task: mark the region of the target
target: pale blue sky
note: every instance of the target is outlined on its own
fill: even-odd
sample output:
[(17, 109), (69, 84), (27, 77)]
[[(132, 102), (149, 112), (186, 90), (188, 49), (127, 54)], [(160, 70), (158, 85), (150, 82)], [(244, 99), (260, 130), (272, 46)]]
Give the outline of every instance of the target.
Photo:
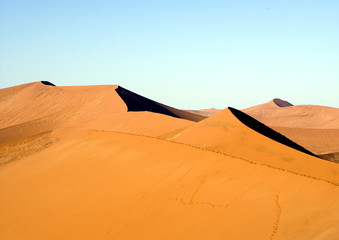
[(317, 0), (215, 1), (128, 1), (32, 1), (0, 0), (0, 88), (36, 81), (47, 80), (57, 85), (76, 85), (117, 84), (145, 96), (171, 106), (185, 109), (237, 107), (242, 108), (266, 102), (277, 96), (294, 104), (313, 104), (339, 107), (339, 1)]

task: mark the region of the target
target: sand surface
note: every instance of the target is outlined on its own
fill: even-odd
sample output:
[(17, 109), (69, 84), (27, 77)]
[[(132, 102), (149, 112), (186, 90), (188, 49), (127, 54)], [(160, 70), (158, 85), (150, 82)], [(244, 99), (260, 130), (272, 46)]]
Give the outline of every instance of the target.
[[(37, 82), (0, 90), (0, 112), (4, 115), (0, 120), (0, 239), (186, 239), (336, 239), (339, 235), (339, 164), (314, 157), (287, 146), (257, 132), (243, 123), (228, 109), (197, 122), (198, 117), (128, 92), (128, 100), (123, 100), (116, 91), (118, 85), (106, 86), (58, 87)], [(336, 150), (337, 129), (328, 129), (336, 121), (329, 118), (321, 123), (327, 125), (322, 129), (299, 129), (275, 126), (276, 131), (285, 132), (290, 138), (298, 139), (299, 143), (328, 154), (324, 149)], [(292, 107), (287, 102), (275, 101), (284, 109)], [(309, 140), (316, 135), (321, 141), (315, 145)], [(127, 111), (131, 109), (148, 109), (153, 111)], [(136, 98), (142, 102), (134, 106)], [(158, 112), (169, 112), (169, 116)]]
[(180, 118), (175, 118), (162, 114), (150, 112), (127, 112), (127, 106), (114, 89), (118, 89), (118, 85), (96, 86), (55, 87), (43, 84), (39, 82), (36, 82), (0, 90), (0, 111), (3, 117), (0, 120), (0, 143), (8, 142), (26, 138), (49, 131), (58, 130), (53, 136), (64, 136), (87, 129), (112, 130), (155, 136), (180, 128), (190, 125), (192, 122), (188, 120)]
[(246, 126), (242, 123), (233, 115), (229, 109), (227, 109), (213, 116), (185, 129), (174, 139), (175, 141), (196, 146), (218, 152), (221, 152), (234, 157), (245, 159), (252, 162), (269, 166), (310, 176), (315, 176), (332, 181), (338, 181), (337, 171), (338, 165), (316, 158), (286, 146), (275, 141), (260, 134)]
[(299, 144), (318, 155), (320, 154), (324, 154), (336, 152), (339, 152), (339, 129), (312, 129), (298, 128), (276, 127), (271, 127), (294, 141)]
[(301, 105), (280, 107), (273, 100), (269, 102), (242, 110), (246, 113), (260, 121), (269, 126), (289, 127), (296, 128), (329, 129), (339, 129), (339, 109), (335, 108), (313, 105)]
[(338, 223), (339, 219), (339, 190), (338, 186), (324, 181), (287, 172), (181, 144), (148, 137), (117, 133), (92, 131), (83, 133), (58, 143), (39, 153), (0, 168), (0, 202), (2, 217), (0, 221), (2, 239), (242, 239), (336, 239), (339, 233)]
[(339, 156), (334, 153), (339, 152), (339, 109), (335, 108), (313, 105), (300, 105), (294, 106), (287, 102), (280, 99), (275, 99), (267, 103), (248, 108), (243, 111), (253, 117), (265, 124), (276, 130), (307, 149), (317, 154), (322, 155), (325, 159), (339, 161)]

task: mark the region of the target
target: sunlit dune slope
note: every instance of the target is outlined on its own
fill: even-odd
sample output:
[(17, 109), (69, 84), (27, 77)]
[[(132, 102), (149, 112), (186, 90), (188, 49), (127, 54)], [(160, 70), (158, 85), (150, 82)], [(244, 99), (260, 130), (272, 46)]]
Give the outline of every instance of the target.
[[(112, 130), (142, 134), (153, 136), (190, 125), (191, 121), (185, 119), (193, 116), (198, 117), (198, 115), (188, 114), (184, 111), (168, 107), (164, 105), (154, 102), (150, 104), (146, 101), (141, 101), (134, 103), (127, 99), (122, 99), (116, 91), (119, 87), (116, 85), (90, 86), (60, 87), (47, 83), (36, 82), (0, 90), (0, 111), (2, 114), (0, 121), (0, 143), (8, 142), (26, 138), (44, 132), (57, 130), (55, 134), (65, 135), (86, 129)], [(153, 105), (172, 110), (181, 118), (175, 118), (165, 112), (161, 113), (151, 112)], [(134, 109), (133, 106), (140, 106), (140, 104), (147, 105), (151, 109)], [(139, 98), (146, 99), (133, 93), (132, 96), (139, 96)]]
[(339, 109), (329, 107), (313, 105), (298, 105), (294, 106), (287, 102), (280, 99), (275, 99), (267, 103), (262, 104), (245, 109), (242, 111), (262, 122), (267, 125), (271, 126), (275, 126), (297, 128), (331, 129), (339, 129)]
[(0, 166), (7, 163), (11, 161), (18, 160), (25, 157), (39, 152), (44, 149), (49, 147), (58, 141), (59, 139), (55, 137), (51, 136), (51, 132), (46, 132), (40, 134), (17, 140), (4, 143), (0, 143)]
[[(197, 123), (192, 126), (185, 129), (173, 138), (176, 141), (197, 146), (211, 150), (217, 151), (248, 160), (258, 164), (269, 165), (269, 166), (300, 174), (317, 177), (329, 177), (333, 171), (333, 164), (324, 160), (317, 158), (294, 149), (273, 140), (257, 132), (243, 124), (229, 109), (225, 110), (207, 119)], [(338, 181), (339, 175), (332, 175), (332, 181)]]
[(334, 153), (339, 151), (339, 109), (335, 108), (312, 105), (299, 105), (295, 106), (281, 99), (275, 99), (267, 103), (259, 105), (243, 110), (243, 111), (281, 133), (300, 145), (317, 154), (323, 155), (320, 157), (330, 160), (339, 161), (339, 158), (336, 160)]
[(117, 85), (105, 86), (87, 86), (65, 87), (57, 87), (43, 84), (40, 82), (35, 82), (0, 90), (0, 111), (2, 114), (0, 121), (0, 128), (5, 128), (33, 121), (38, 121), (41, 119), (46, 118), (56, 122), (62, 121), (64, 125), (69, 125), (73, 123), (95, 118), (113, 112), (127, 111), (126, 105), (114, 90), (118, 87)]
[(84, 122), (79, 124), (64, 128), (60, 128), (56, 130), (52, 133), (53, 136), (58, 138), (66, 136), (71, 132), (76, 133), (86, 129), (105, 130), (138, 134), (149, 136), (158, 136), (173, 130), (184, 128), (191, 126), (194, 122), (185, 119), (181, 119), (172, 117), (162, 114), (150, 112), (120, 112), (116, 113), (107, 114), (106, 116), (89, 121)]
[[(109, 132), (90, 132), (82, 133), (57, 143), (51, 147), (27, 158), (0, 167), (0, 239), (170, 239), (336, 239), (339, 234), (339, 208), (338, 165), (327, 162), (332, 170), (323, 175), (317, 173), (319, 179), (291, 173), (178, 143), (140, 136)], [(289, 162), (298, 166), (301, 159), (294, 159)], [(318, 172), (323, 170), (320, 160)], [(337, 182), (332, 185), (328, 180)], [(215, 123), (215, 127), (221, 127)]]

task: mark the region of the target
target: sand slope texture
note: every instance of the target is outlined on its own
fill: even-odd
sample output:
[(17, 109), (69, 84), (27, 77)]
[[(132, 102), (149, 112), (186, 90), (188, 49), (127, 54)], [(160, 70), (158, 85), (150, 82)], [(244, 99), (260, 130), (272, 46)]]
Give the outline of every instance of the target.
[[(116, 85), (73, 87), (59, 87), (47, 82), (37, 82), (0, 90), (0, 220), (0, 239), (83, 239), (196, 239), (323, 239), (336, 240), (339, 235), (339, 165), (319, 158), (305, 146), (292, 141), (236, 109), (228, 108), (208, 118), (170, 107), (139, 95)], [(322, 137), (336, 140), (332, 130)], [(283, 108), (291, 108), (287, 102), (276, 101)], [(328, 148), (319, 143), (319, 149)], [(327, 120), (328, 126), (335, 121)]]

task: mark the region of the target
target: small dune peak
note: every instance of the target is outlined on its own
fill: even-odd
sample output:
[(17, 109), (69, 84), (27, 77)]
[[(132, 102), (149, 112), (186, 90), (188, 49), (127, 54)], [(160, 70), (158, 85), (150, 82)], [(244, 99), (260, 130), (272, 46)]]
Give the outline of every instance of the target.
[(289, 103), (290, 102), (277, 98), (275, 98), (272, 100), (274, 104), (275, 104), (279, 107), (286, 107), (293, 106), (293, 104)]
[(41, 81), (42, 84), (49, 86), (57, 86), (52, 83), (48, 81)]
[(254, 118), (243, 112), (231, 107), (227, 107), (237, 119), (245, 125), (255, 131), (275, 141), (302, 152), (310, 155), (314, 157), (318, 157), (318, 156), (301, 146), (269, 127)]

